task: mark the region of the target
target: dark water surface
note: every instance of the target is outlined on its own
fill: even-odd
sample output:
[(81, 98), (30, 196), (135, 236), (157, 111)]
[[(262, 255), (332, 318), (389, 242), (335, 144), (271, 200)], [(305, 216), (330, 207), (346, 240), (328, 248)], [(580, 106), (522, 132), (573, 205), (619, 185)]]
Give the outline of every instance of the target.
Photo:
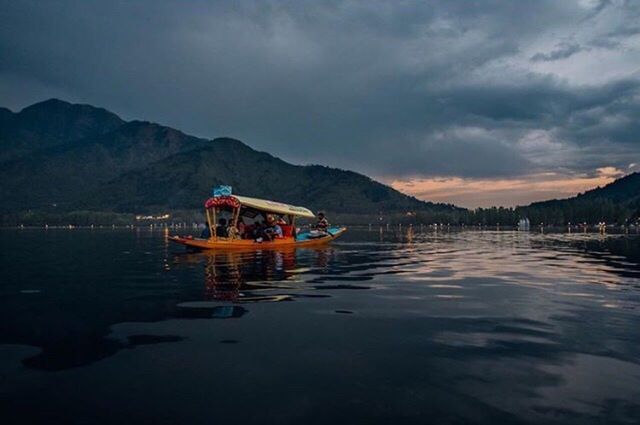
[(167, 245), (162, 231), (76, 229), (72, 230), (0, 230), (0, 423), (186, 423), (190, 424), (471, 423), (485, 424), (536, 423), (640, 423), (640, 239), (637, 235), (553, 234), (466, 231), (460, 232), (351, 230), (336, 244), (323, 249), (185, 255), (181, 248)]

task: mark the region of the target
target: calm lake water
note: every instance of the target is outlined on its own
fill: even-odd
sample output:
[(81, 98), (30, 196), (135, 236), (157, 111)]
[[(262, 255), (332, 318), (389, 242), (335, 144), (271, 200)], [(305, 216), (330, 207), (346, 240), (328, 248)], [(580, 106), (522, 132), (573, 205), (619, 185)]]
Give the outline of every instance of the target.
[(350, 230), (345, 237), (327, 248), (243, 253), (187, 254), (180, 247), (167, 245), (162, 231), (97, 229), (51, 230), (0, 230), (0, 421), (4, 423), (71, 423), (306, 424), (370, 423), (579, 424), (640, 423), (640, 238), (636, 235), (558, 234), (476, 231), (408, 231)]

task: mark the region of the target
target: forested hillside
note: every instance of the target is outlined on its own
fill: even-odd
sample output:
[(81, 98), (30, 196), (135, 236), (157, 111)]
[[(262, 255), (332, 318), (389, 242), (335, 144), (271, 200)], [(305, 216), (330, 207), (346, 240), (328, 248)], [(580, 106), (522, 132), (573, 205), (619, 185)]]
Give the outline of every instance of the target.
[(79, 211), (130, 213), (152, 213), (162, 211), (201, 209), (203, 200), (209, 196), (212, 187), (219, 184), (232, 184), (236, 193), (303, 205), (336, 213), (360, 214), (399, 213), (418, 211), (445, 213), (462, 210), (452, 206), (421, 201), (397, 191), (358, 173), (321, 166), (301, 166), (290, 164), (263, 152), (259, 152), (237, 140), (226, 138), (207, 140), (189, 136), (177, 130), (152, 123), (136, 121), (126, 122), (113, 113), (87, 105), (76, 105), (54, 99), (33, 105), (16, 114), (4, 108), (0, 112), (0, 180), (0, 210), (4, 216), (17, 216), (24, 211), (46, 214)]

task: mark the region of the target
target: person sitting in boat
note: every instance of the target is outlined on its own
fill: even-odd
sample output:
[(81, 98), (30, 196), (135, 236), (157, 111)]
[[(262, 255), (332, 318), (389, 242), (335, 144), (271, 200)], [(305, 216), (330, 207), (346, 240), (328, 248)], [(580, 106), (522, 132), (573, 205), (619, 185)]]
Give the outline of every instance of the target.
[(244, 222), (243, 217), (240, 216), (238, 219), (237, 224), (237, 230), (240, 237), (241, 238), (245, 238), (246, 226)]
[(218, 219), (218, 224), (216, 228), (216, 235), (219, 237), (228, 237), (228, 232), (227, 223), (226, 219), (222, 218)]
[(263, 241), (262, 240), (263, 233), (264, 227), (260, 221), (258, 220), (257, 220), (253, 223), (252, 228), (252, 235), (253, 239), (259, 242)]
[(209, 239), (211, 236), (211, 232), (208, 223), (206, 223), (204, 224), (204, 228), (202, 231), (200, 235), (200, 238), (205, 239)]
[(263, 231), (263, 238), (266, 240), (271, 241), (276, 238), (280, 238), (284, 235), (281, 227), (276, 221), (274, 216), (268, 214), (266, 226)]
[(288, 236), (296, 237), (296, 229), (292, 224), (291, 226), (283, 216), (279, 216), (277, 222), (277, 223), (281, 228), (284, 234), (288, 232), (284, 230), (290, 228)]
[(324, 213), (325, 212), (320, 212), (316, 215), (318, 220), (315, 226), (315, 229), (319, 231), (326, 232), (329, 226), (329, 223)]
[(229, 226), (228, 224), (227, 229), (228, 237), (231, 239), (241, 239), (244, 237), (245, 229), (245, 225), (242, 218), (240, 217), (239, 216), (238, 221), (236, 226), (234, 226), (232, 222), (229, 222)]

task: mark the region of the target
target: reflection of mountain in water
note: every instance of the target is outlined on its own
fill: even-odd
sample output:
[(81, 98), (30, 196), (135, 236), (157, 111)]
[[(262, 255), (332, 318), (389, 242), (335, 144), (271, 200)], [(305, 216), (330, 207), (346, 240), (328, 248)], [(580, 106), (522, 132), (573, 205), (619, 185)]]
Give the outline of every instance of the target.
[[(31, 368), (46, 370), (60, 370), (87, 365), (114, 355), (124, 349), (133, 349), (141, 345), (181, 342), (183, 337), (176, 335), (112, 335), (112, 325), (125, 322), (153, 322), (171, 319), (238, 319), (249, 313), (247, 303), (289, 301), (297, 297), (322, 297), (317, 295), (302, 293), (297, 286), (296, 276), (312, 269), (324, 270), (333, 254), (329, 247), (323, 250), (285, 251), (266, 251), (187, 254), (179, 255), (174, 258), (174, 268), (181, 272), (193, 265), (196, 271), (204, 269), (204, 280), (189, 273), (182, 292), (178, 294), (167, 293), (162, 295), (166, 302), (156, 302), (152, 289), (138, 288), (135, 296), (129, 298), (129, 292), (102, 282), (109, 291), (103, 298), (95, 300), (94, 304), (73, 304), (73, 315), (87, 318), (82, 322), (69, 322), (67, 310), (39, 308), (39, 314), (20, 321), (4, 322), (2, 343), (20, 344), (41, 347), (41, 351), (24, 359), (23, 364)], [(153, 275), (152, 269), (141, 268), (135, 272), (146, 274), (145, 279)], [(97, 281), (104, 276), (99, 270), (93, 270)], [(297, 258), (301, 256), (304, 267), (298, 267)], [(60, 302), (73, 302), (68, 296)], [(38, 317), (47, 318), (41, 322)]]
[[(6, 297), (1, 300), (0, 344), (19, 344), (41, 348), (41, 353), (30, 353), (24, 364), (37, 369), (58, 370), (87, 365), (128, 349), (137, 349), (140, 345), (178, 343), (188, 336), (176, 331), (129, 331), (119, 334), (115, 325), (130, 322), (158, 322), (174, 319), (203, 319), (235, 324), (235, 319), (251, 317), (252, 309), (281, 309), (280, 314), (291, 314), (305, 299), (320, 298), (321, 308), (343, 315), (365, 316), (352, 302), (359, 297), (370, 297), (365, 304), (373, 310), (374, 301), (389, 300), (381, 305), (380, 312), (388, 313), (407, 300), (417, 304), (396, 314), (402, 316), (413, 309), (437, 308), (441, 299), (451, 302), (440, 314), (486, 305), (499, 312), (503, 305), (493, 305), (517, 288), (522, 291), (543, 288), (553, 294), (548, 299), (577, 301), (600, 300), (610, 309), (636, 308), (633, 300), (625, 300), (621, 291), (610, 292), (600, 298), (601, 286), (621, 287), (638, 284), (638, 239), (582, 236), (543, 235), (502, 232), (415, 232), (411, 229), (398, 233), (375, 229), (370, 232), (360, 232), (354, 242), (347, 239), (339, 244), (321, 249), (187, 254), (176, 255), (167, 251), (157, 234), (139, 235), (124, 233), (55, 233), (55, 239), (34, 233), (31, 240), (26, 232), (19, 238), (7, 238), (16, 249), (2, 251)], [(43, 243), (46, 255), (36, 250), (28, 260), (18, 253)], [(32, 264), (54, 264), (58, 267), (46, 267), (47, 276), (34, 273)], [(450, 317), (437, 327), (460, 333)], [(251, 303), (290, 301), (291, 305), (257, 307)], [(473, 327), (477, 332), (484, 333), (483, 322), (475, 321)], [(526, 305), (547, 297), (523, 297)], [(593, 314), (595, 306), (579, 310), (580, 315)], [(575, 321), (575, 334), (582, 330), (580, 321)], [(570, 321), (564, 320), (562, 329), (568, 329)], [(373, 291), (342, 291), (369, 288)], [(570, 299), (568, 292), (579, 294)]]

